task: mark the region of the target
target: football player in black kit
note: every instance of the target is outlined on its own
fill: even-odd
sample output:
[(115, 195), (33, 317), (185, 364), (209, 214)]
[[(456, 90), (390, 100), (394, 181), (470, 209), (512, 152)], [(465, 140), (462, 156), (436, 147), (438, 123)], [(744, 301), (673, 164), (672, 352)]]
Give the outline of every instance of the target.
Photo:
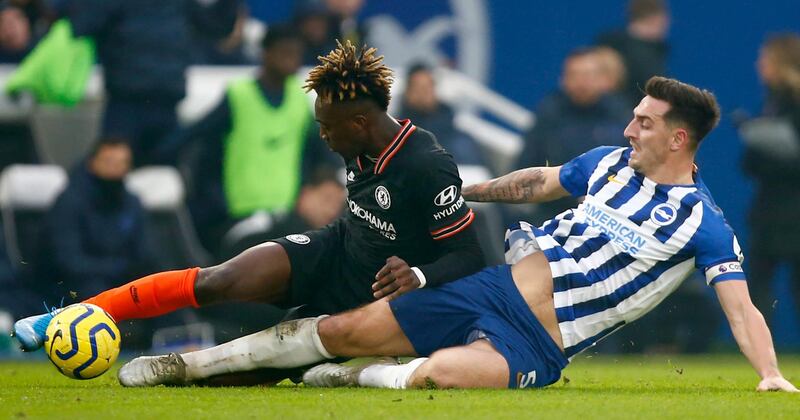
[[(484, 260), (472, 222), (475, 216), (461, 195), (461, 182), (453, 158), (437, 144), (435, 136), (407, 120), (397, 120), (387, 114), (393, 73), (372, 48), (357, 48), (348, 41), (321, 59), (321, 64), (311, 70), (305, 88), (316, 92), (315, 113), (322, 139), (346, 160), (347, 214), (323, 229), (283, 237), (251, 248), (219, 266), (158, 273), (104, 292), (86, 301), (102, 307), (118, 322), (128, 319), (158, 316), (188, 306), (203, 306), (225, 301), (257, 301), (289, 307), (304, 305), (303, 316), (338, 313), (381, 298), (391, 299), (411, 290), (445, 283), (476, 272), (484, 266)], [(40, 346), (50, 314), (21, 319), (15, 326), (16, 336), (28, 351)]]

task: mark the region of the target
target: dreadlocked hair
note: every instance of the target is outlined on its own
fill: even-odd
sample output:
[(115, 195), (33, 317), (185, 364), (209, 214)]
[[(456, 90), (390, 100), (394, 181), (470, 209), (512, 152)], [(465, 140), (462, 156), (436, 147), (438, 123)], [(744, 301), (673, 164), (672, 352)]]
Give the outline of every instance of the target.
[(348, 40), (343, 44), (337, 40), (337, 47), (326, 56), (318, 56), (321, 63), (311, 70), (304, 86), (306, 92), (314, 90), (324, 102), (331, 103), (335, 100), (340, 102), (351, 101), (369, 98), (378, 104), (384, 111), (388, 109), (388, 105), (391, 97), (390, 88), (393, 81), (393, 72), (382, 62), (384, 56), (375, 56), (377, 49), (363, 46), (359, 49)]

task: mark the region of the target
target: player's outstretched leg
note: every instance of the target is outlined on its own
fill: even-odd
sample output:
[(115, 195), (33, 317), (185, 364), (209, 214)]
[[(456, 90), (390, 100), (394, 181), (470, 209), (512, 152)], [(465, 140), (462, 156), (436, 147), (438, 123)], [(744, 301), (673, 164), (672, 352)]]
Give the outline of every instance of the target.
[[(220, 265), (202, 269), (196, 268), (156, 273), (103, 292), (85, 301), (103, 308), (117, 322), (126, 320), (156, 317), (190, 306), (196, 307), (226, 301), (239, 300), (275, 302), (283, 298), (288, 289), (290, 270), (289, 260), (284, 248), (275, 243), (265, 243), (251, 248)], [(43, 345), (46, 328), (53, 314), (41, 314), (17, 321), (12, 331), (24, 351), (34, 351)]]
[[(124, 365), (117, 374), (121, 384), (128, 387), (151, 386), (162, 384), (182, 384), (211, 377), (216, 375), (249, 371), (260, 368), (289, 368), (302, 366), (334, 357), (326, 351), (320, 341), (317, 330), (320, 318), (306, 318), (284, 322), (270, 328), (208, 349), (186, 353), (179, 355), (173, 354), (164, 356), (146, 357), (139, 357)], [(174, 369), (173, 365), (181, 365), (180, 369)]]
[[(161, 315), (188, 306), (198, 306), (195, 297), (194, 289), (195, 281), (198, 276), (199, 268), (164, 272), (150, 275), (121, 286), (103, 292), (85, 301), (103, 308), (117, 323), (127, 319), (146, 318)], [(53, 316), (52, 312), (25, 318), (15, 322), (12, 333), (20, 343), (22, 349), (26, 351), (34, 351), (44, 344), (46, 328)]]
[(123, 366), (118, 375), (121, 384), (125, 386), (151, 386), (161, 384), (172, 384), (189, 383), (223, 374), (251, 371), (262, 368), (291, 368), (304, 366), (338, 356), (355, 357), (370, 355), (414, 355), (413, 348), (401, 331), (386, 301), (378, 301), (364, 307), (331, 317), (308, 318), (284, 322), (266, 330), (237, 339), (208, 349), (182, 354), (178, 357), (185, 367), (183, 377), (176, 378), (172, 369), (162, 368), (168, 356), (140, 357)]
[(361, 366), (351, 366), (328, 363), (316, 366), (305, 373), (303, 377), (304, 383), (309, 386), (329, 387), (356, 386), (397, 389), (433, 387), (440, 388), (507, 388), (509, 381), (508, 364), (500, 353), (486, 340), (479, 340), (469, 345), (439, 350), (429, 358), (417, 358), (406, 364), (390, 363), (384, 360)]

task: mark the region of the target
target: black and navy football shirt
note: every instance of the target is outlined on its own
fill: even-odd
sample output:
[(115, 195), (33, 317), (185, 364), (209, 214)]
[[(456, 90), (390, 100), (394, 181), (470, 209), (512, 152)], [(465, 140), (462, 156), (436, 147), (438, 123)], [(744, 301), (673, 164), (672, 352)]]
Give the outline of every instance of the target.
[(377, 272), (389, 256), (395, 255), (403, 259), (412, 267), (434, 262), (442, 256), (439, 241), (456, 235), (472, 223), (475, 216), (461, 195), (462, 182), (453, 159), (437, 142), (433, 134), (413, 125), (410, 120), (401, 120), (402, 127), (388, 146), (375, 159), (362, 155), (347, 162), (346, 168), (348, 197), (345, 224), (346, 228), (344, 245), (347, 258), (369, 272)]

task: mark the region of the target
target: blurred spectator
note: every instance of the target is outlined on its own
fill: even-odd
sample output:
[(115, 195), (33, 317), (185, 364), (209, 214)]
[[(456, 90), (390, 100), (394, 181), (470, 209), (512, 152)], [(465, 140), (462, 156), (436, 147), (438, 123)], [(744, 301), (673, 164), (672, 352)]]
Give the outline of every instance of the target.
[[(299, 220), (297, 225), (286, 231), (297, 232), (319, 229), (330, 223), (340, 216), (346, 198), (346, 190), (338, 178), (336, 172), (322, 170), (316, 172), (304, 185), (300, 192), (294, 212)], [(301, 222), (304, 227), (299, 228)]]
[(362, 44), (366, 39), (366, 28), (358, 22), (357, 16), (364, 4), (364, 0), (295, 0), (292, 23), (299, 31), (305, 44), (305, 51), (303, 59), (303, 66), (314, 66), (318, 64), (317, 56), (323, 56), (336, 47), (337, 40), (343, 43), (348, 39), (356, 45)]
[[(0, 0), (0, 63), (20, 63), (45, 33), (53, 19), (54, 13), (45, 0)], [(12, 119), (4, 119), (0, 124), (0, 170), (11, 163), (36, 163), (38, 159), (31, 136), (29, 125), (27, 120), (20, 121)]]
[(296, 2), (295, 7), (293, 21), (294, 26), (298, 29), (305, 44), (303, 59), (303, 66), (314, 66), (318, 64), (317, 56), (323, 56), (336, 47), (336, 42), (337, 35), (335, 29), (335, 23), (334, 18), (329, 11), (323, 0), (303, 0)]
[(96, 145), (87, 160), (76, 166), (70, 175), (69, 184), (59, 196), (45, 218), (42, 238), (36, 264), (37, 279), (58, 282), (59, 287), (49, 283), (49, 289), (62, 289), (60, 295), (80, 301), (97, 293), (158, 269), (148, 242), (145, 227), (145, 213), (137, 197), (127, 191), (124, 184), (124, 178), (131, 168), (131, 151), (126, 142), (121, 139), (107, 138)]
[(236, 20), (231, 33), (222, 39), (214, 38), (198, 37), (197, 45), (199, 57), (198, 55), (196, 62), (200, 64), (219, 65), (247, 65), (254, 64), (251, 59), (245, 54), (244, 35), (244, 27), (249, 18), (249, 13), (246, 5), (241, 5), (238, 11)]
[(464, 164), (485, 165), (477, 145), (473, 139), (457, 131), (454, 125), (454, 112), (449, 106), (439, 101), (437, 96), (434, 76), (431, 68), (421, 64), (416, 64), (409, 68), (406, 78), (406, 88), (403, 94), (402, 105), (399, 115), (412, 120), (416, 125), (432, 132), (436, 137), (439, 143), (452, 155), (457, 164)]
[(30, 23), (21, 8), (3, 2), (0, 6), (0, 62), (7, 63), (13, 63), (20, 62), (31, 49), (33, 42)]
[(19, 62), (29, 50), (32, 42), (31, 29), (28, 21), (20, 8), (5, 6), (0, 11), (0, 47), (2, 50), (2, 58), (3, 62)]
[[(67, 304), (81, 301), (101, 291), (118, 286), (132, 279), (163, 269), (157, 261), (157, 255), (149, 236), (146, 224), (147, 215), (138, 198), (126, 190), (124, 179), (131, 168), (132, 153), (126, 139), (105, 138), (98, 143), (85, 161), (75, 167), (71, 173), (68, 186), (60, 195), (45, 218), (39, 252), (34, 265), (35, 287), (40, 294), (39, 302), (31, 312), (41, 312), (41, 298), (52, 305)], [(175, 313), (166, 318), (129, 321), (118, 324), (127, 349), (147, 349), (151, 346), (153, 329), (182, 323), (183, 313)]]
[[(300, 191), (295, 205), (291, 212), (272, 216), (268, 219), (263, 219), (265, 214), (257, 214), (238, 223), (229, 231), (225, 238), (222, 253), (224, 259), (232, 258), (248, 248), (271, 239), (294, 233), (322, 228), (339, 217), (344, 206), (346, 191), (339, 179), (336, 171), (322, 169), (316, 171), (308, 177)], [(269, 220), (269, 223), (259, 223), (260, 220)]]
[(261, 70), (257, 79), (244, 79), (231, 84), (224, 99), (203, 119), (180, 133), (167, 146), (176, 150), (195, 140), (202, 140), (192, 177), (193, 185), (189, 200), (189, 206), (204, 245), (214, 254), (219, 254), (221, 238), (231, 226), (259, 211), (273, 212), (289, 212), (293, 207), (301, 184), (302, 174), (311, 172), (319, 162), (328, 162), (336, 167), (341, 164), (317, 137), (308, 100), (295, 73), (299, 70), (303, 48), (302, 41), (296, 31), (289, 26), (271, 25), (263, 40), (263, 50)]
[(351, 41), (355, 45), (363, 44), (367, 37), (366, 28), (357, 20), (358, 14), (364, 5), (364, 0), (324, 0), (327, 6), (329, 11), (333, 16), (335, 23), (335, 29), (337, 38), (343, 43), (347, 40)]
[[(574, 51), (565, 59), (560, 82), (560, 90), (544, 98), (536, 110), (537, 120), (535, 126), (525, 135), (525, 142), (516, 167), (521, 168), (537, 166), (557, 166), (565, 163), (573, 157), (601, 145), (627, 146), (628, 142), (623, 135), (624, 129), (631, 117), (631, 111), (625, 101), (616, 96), (607, 94), (608, 83), (602, 75), (600, 58), (594, 49), (579, 49)], [(575, 199), (570, 197), (538, 205), (530, 221), (536, 224), (548, 219), (566, 209), (576, 205)]]
[(48, 2), (44, 0), (0, 0), (0, 63), (19, 63), (46, 32), (54, 19), (54, 13)]
[(628, 4), (628, 22), (626, 28), (605, 33), (599, 36), (597, 43), (613, 48), (622, 55), (628, 75), (624, 91), (631, 105), (635, 106), (644, 95), (642, 89), (649, 78), (655, 75), (667, 75), (667, 57), (669, 49), (666, 40), (670, 24), (670, 14), (665, 0), (630, 0)]
[(743, 164), (745, 172), (756, 181), (756, 192), (750, 211), (751, 237), (751, 248), (748, 254), (750, 272), (748, 276), (750, 289), (755, 303), (768, 320), (774, 311), (774, 303), (777, 298), (771, 293), (770, 284), (776, 269), (781, 263), (786, 263), (791, 267), (793, 279), (792, 286), (794, 302), (800, 303), (800, 247), (793, 245), (800, 234), (800, 226), (797, 222), (797, 210), (800, 206), (800, 36), (791, 33), (770, 38), (761, 48), (757, 63), (758, 74), (767, 91), (763, 114), (763, 118), (746, 123), (741, 129), (746, 142)]
[(622, 56), (615, 50), (609, 47), (600, 46), (594, 49), (596, 55), (599, 62), (599, 71), (601, 78), (602, 89), (605, 93), (616, 94), (625, 94), (621, 91), (625, 86), (627, 78), (627, 71)]
[(187, 0), (177, 1), (145, 0), (130, 1), (120, 0), (68, 0), (64, 8), (65, 15), (71, 21), (75, 37), (90, 36), (96, 41), (98, 58), (103, 65), (107, 102), (103, 123), (103, 137), (125, 138), (131, 143), (135, 165), (171, 162), (172, 156), (154, 156), (153, 150), (177, 125), (176, 105), (186, 94), (185, 70), (194, 57), (196, 38), (200, 36), (207, 39), (222, 39), (230, 33), (236, 21), (240, 0)]

